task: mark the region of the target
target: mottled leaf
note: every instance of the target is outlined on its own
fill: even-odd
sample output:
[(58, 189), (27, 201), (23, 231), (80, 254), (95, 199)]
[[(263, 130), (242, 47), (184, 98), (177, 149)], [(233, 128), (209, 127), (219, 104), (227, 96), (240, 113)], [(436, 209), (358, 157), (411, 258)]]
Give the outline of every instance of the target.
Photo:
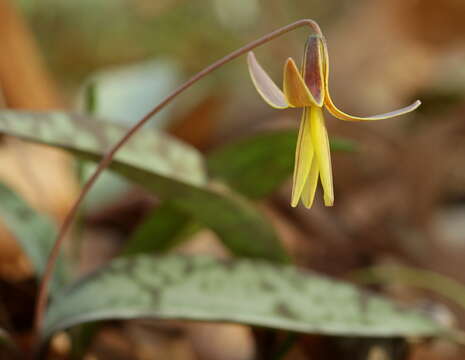
[[(57, 146), (79, 153), (101, 156), (105, 152), (120, 139), (126, 130), (125, 128), (115, 124), (106, 123), (89, 117), (59, 112), (39, 113), (7, 111), (1, 111), (0, 116), (0, 132), (19, 137), (36, 142)], [(143, 130), (136, 134), (116, 156), (116, 160), (131, 164), (150, 171), (154, 176), (165, 177), (185, 182), (189, 184), (204, 185), (206, 181), (201, 155), (193, 148), (178, 141), (164, 133), (150, 130)]]
[[(292, 175), (297, 137), (297, 130), (281, 130), (268, 132), (238, 140), (219, 148), (210, 153), (207, 158), (207, 165), (211, 174), (225, 182), (239, 192), (249, 197), (258, 198), (265, 197), (275, 190)], [(348, 140), (335, 138), (330, 140), (331, 150), (336, 151), (353, 151), (356, 147), (354, 143)]]
[(300, 332), (336, 335), (382, 337), (418, 335), (440, 335), (446, 331), (423, 314), (402, 308), (384, 299), (363, 293), (354, 286), (285, 265), (279, 265), (260, 260), (231, 260), (225, 262), (206, 257), (189, 257), (174, 255), (154, 258), (146, 255), (117, 259), (101, 270), (83, 279), (57, 296), (48, 310), (43, 335), (47, 337), (59, 330), (84, 322), (106, 319), (125, 319), (143, 317), (235, 322)]
[[(207, 187), (202, 159), (196, 150), (160, 132), (144, 130), (136, 134), (117, 155), (111, 166), (113, 170), (142, 185), (164, 200), (170, 200), (172, 204), (190, 215), (201, 224), (209, 227), (216, 232), (225, 245), (235, 253), (242, 256), (266, 258), (277, 261), (287, 261), (287, 257), (273, 229), (261, 214), (245, 199), (227, 189)], [(86, 117), (61, 113), (37, 113), (2, 111), (0, 115), (0, 132), (19, 137), (32, 141), (62, 148), (89, 160), (98, 161), (103, 153), (123, 135), (124, 128)]]
[[(3, 184), (0, 183), (0, 216), (4, 224), (12, 233), (26, 254), (39, 276), (43, 273), (49, 253), (53, 245), (53, 242), (56, 235), (56, 227), (48, 217), (34, 210), (19, 196)], [(55, 291), (63, 285), (66, 279), (66, 271), (61, 257), (57, 264), (54, 277), (52, 284), (52, 291)]]

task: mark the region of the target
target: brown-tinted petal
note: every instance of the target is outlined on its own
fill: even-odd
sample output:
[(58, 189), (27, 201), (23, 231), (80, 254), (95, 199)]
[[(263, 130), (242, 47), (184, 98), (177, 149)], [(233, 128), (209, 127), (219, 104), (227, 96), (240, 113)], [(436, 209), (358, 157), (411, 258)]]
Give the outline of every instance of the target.
[(323, 51), (324, 51), (321, 37), (313, 35), (311, 35), (308, 39), (306, 44), (302, 66), (302, 74), (306, 85), (318, 106), (322, 107), (325, 93), (324, 87), (325, 87), (323, 64), (324, 64), (323, 56), (324, 57)]
[(301, 74), (292, 58), (289, 58), (285, 64), (284, 71), (283, 90), (289, 104), (294, 107), (308, 107), (312, 106), (321, 107), (316, 101), (311, 93), (307, 87)]
[(257, 90), (264, 100), (271, 106), (275, 108), (283, 109), (289, 107), (286, 97), (260, 65), (257, 60), (253, 52), (249, 52), (247, 57), (249, 72), (253, 82)]

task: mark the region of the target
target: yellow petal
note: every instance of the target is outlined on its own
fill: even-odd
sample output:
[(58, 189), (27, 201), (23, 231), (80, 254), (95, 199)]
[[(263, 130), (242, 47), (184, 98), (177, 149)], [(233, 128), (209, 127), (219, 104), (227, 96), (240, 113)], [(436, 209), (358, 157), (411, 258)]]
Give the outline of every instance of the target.
[(289, 104), (294, 107), (301, 107), (320, 106), (315, 99), (307, 87), (302, 76), (299, 71), (293, 59), (289, 57), (284, 66), (284, 71), (283, 90)]
[(248, 65), (249, 72), (255, 87), (264, 100), (271, 106), (275, 108), (283, 109), (289, 107), (286, 98), (283, 93), (259, 64), (253, 52), (249, 52), (247, 57)]
[(318, 179), (319, 174), (318, 163), (315, 159), (314, 161), (313, 159), (310, 171), (305, 184), (303, 190), (301, 198), (303, 203), (306, 208), (311, 208), (314, 200)]
[(334, 196), (332, 175), (331, 160), (328, 135), (324, 121), (323, 113), (321, 108), (312, 107), (310, 113), (311, 127), (311, 136), (316, 160), (318, 163), (320, 177), (324, 192), (324, 202), (326, 206), (332, 206), (334, 201)]
[(332, 100), (329, 89), (329, 57), (326, 42), (318, 38), (322, 45), (324, 54), (323, 58), (324, 60), (324, 72), (325, 86), (324, 84), (325, 92), (325, 96), (324, 103), (328, 111), (335, 117), (341, 120), (348, 121), (369, 121), (386, 119), (396, 117), (410, 112), (418, 108), (422, 103), (418, 100), (410, 105), (393, 111), (381, 114), (371, 116), (367, 117), (362, 117), (350, 115), (342, 111), (335, 106)]
[(304, 108), (298, 136), (295, 157), (294, 171), (291, 204), (291, 206), (296, 207), (300, 198), (305, 184), (309, 174), (313, 158), (313, 151), (310, 127), (309, 110), (308, 108)]
[(321, 39), (319, 36), (314, 35), (310, 35), (307, 41), (305, 49), (302, 67), (302, 74), (304, 81), (313, 97), (317, 106), (321, 107), (323, 104), (325, 92), (324, 71), (323, 66), (324, 62), (323, 57), (324, 57), (323, 52), (324, 51)]
[(376, 115), (367, 117), (361, 117), (350, 115), (341, 111), (335, 106), (330, 97), (329, 93), (326, 93), (325, 104), (328, 111), (335, 117), (341, 120), (348, 121), (372, 121), (386, 119), (396, 117), (413, 111), (418, 108), (422, 103), (418, 100), (410, 105), (403, 108), (399, 109), (386, 113)]

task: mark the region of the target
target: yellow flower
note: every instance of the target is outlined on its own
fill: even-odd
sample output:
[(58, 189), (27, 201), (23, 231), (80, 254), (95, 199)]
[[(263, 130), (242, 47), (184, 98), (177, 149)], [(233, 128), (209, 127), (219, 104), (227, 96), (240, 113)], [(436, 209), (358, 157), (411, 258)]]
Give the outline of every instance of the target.
[(413, 111), (421, 104), (419, 100), (406, 107), (388, 113), (367, 117), (359, 117), (348, 115), (337, 108), (331, 99), (328, 87), (329, 68), (328, 53), (325, 41), (321, 36), (311, 35), (307, 41), (301, 71), (299, 71), (293, 59), (289, 57), (284, 66), (283, 91), (281, 91), (258, 63), (253, 52), (248, 53), (248, 65), (250, 74), (257, 91), (270, 106), (280, 109), (295, 107), (304, 108), (298, 136), (295, 158), (291, 206), (296, 207), (300, 199), (308, 209), (312, 206), (318, 181), (320, 179), (323, 189), (325, 206), (332, 206), (334, 202), (334, 196), (329, 142), (322, 109), (323, 105), (335, 117), (341, 120), (350, 121), (379, 120), (398, 116)]

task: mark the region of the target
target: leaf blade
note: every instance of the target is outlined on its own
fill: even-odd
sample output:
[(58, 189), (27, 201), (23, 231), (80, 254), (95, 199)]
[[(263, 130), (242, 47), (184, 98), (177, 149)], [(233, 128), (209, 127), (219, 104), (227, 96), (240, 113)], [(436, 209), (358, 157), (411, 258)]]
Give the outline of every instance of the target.
[(383, 337), (417, 335), (441, 335), (444, 329), (426, 317), (416, 312), (400, 309), (389, 301), (376, 297), (365, 295), (349, 284), (334, 281), (312, 273), (298, 270), (290, 266), (274, 264), (257, 260), (239, 260), (224, 262), (206, 257), (191, 257), (170, 255), (156, 258), (145, 256), (117, 259), (104, 269), (82, 280), (56, 297), (47, 314), (44, 336), (50, 336), (53, 332), (82, 322), (113, 318), (125, 319), (137, 317), (171, 318), (195, 320), (236, 322), (301, 332), (336, 335), (371, 336)]
[[(5, 225), (13, 234), (28, 257), (38, 275), (41, 276), (45, 270), (46, 262), (56, 234), (56, 228), (50, 219), (44, 215), (39, 213), (33, 209), (18, 195), (4, 184), (0, 183), (0, 215), (4, 221)], [(60, 255), (58, 260), (54, 276), (52, 282), (52, 292), (55, 292), (64, 285), (67, 279), (67, 271)]]
[[(0, 111), (0, 132), (34, 142), (59, 147), (76, 153), (91, 154), (101, 156), (123, 136), (127, 129), (119, 125), (102, 121), (88, 116), (62, 112), (43, 112), (39, 113), (23, 111)], [(189, 184), (201, 186), (206, 183), (206, 176), (202, 157), (198, 151), (188, 145), (183, 143), (160, 131), (144, 130), (134, 135), (125, 146), (124, 151), (120, 151), (115, 155), (115, 160), (125, 162), (149, 170), (154, 174), (175, 179)]]
[(165, 202), (158, 207), (148, 215), (140, 225), (136, 229), (127, 243), (121, 255), (126, 256), (147, 253), (161, 253), (169, 250), (185, 239), (180, 235), (191, 223), (191, 217), (182, 212), (167, 202)]
[[(239, 256), (266, 258), (274, 261), (287, 262), (288, 257), (277, 237), (275, 232), (263, 215), (256, 210), (254, 206), (241, 196), (226, 189), (213, 189), (207, 186), (207, 180), (201, 155), (194, 149), (161, 132), (154, 131), (144, 132), (135, 135), (117, 154), (111, 165), (111, 169), (146, 188), (164, 200), (169, 200), (182, 211), (186, 212), (201, 224), (209, 227), (217, 233), (224, 244)], [(121, 127), (86, 117), (64, 113), (40, 113), (0, 111), (0, 132), (10, 135), (21, 137), (27, 140), (61, 148), (85, 159), (97, 162), (113, 143), (121, 138), (126, 130)]]

